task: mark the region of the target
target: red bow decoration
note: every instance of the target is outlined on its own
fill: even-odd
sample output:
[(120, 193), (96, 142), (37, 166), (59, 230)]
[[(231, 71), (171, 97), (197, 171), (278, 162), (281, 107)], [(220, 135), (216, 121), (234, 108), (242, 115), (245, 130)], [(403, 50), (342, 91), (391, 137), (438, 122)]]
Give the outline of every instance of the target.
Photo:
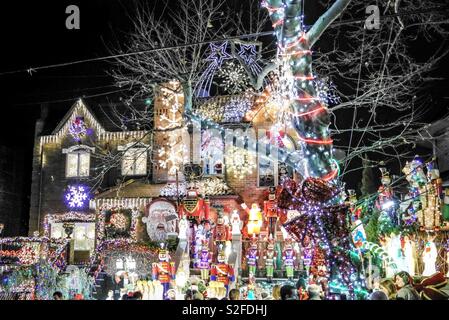
[(440, 289), (447, 285), (447, 281), (444, 275), (440, 272), (428, 277), (424, 279), (418, 284), (414, 285), (415, 289), (419, 292), (422, 300), (448, 300), (449, 296), (444, 292)]

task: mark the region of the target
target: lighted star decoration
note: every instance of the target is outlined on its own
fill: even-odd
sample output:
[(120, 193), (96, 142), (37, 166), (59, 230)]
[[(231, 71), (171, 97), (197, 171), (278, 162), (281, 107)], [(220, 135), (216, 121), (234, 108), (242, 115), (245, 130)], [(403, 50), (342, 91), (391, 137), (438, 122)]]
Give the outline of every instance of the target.
[(250, 44), (251, 45), (245, 44), (240, 44), (240, 49), (238, 53), (239, 57), (241, 57), (244, 62), (248, 65), (254, 75), (258, 74), (262, 71), (262, 67), (257, 63), (258, 55), (257, 51), (256, 50), (256, 45)]
[(66, 204), (70, 209), (79, 209), (84, 208), (89, 200), (89, 197), (88, 188), (82, 185), (78, 185), (74, 186), (69, 186), (65, 194), (65, 198)]
[(218, 84), (226, 91), (231, 94), (236, 94), (241, 92), (245, 90), (250, 85), (248, 76), (243, 66), (233, 61), (224, 64), (222, 68), (220, 68), (217, 75), (223, 80)]
[(226, 165), (228, 169), (233, 175), (236, 178), (240, 179), (244, 179), (246, 175), (250, 175), (256, 167), (255, 161), (255, 157), (251, 153), (244, 149), (233, 146), (227, 151), (226, 158)]
[(75, 141), (79, 142), (87, 133), (88, 132), (87, 127), (84, 120), (84, 117), (78, 116), (77, 116), (74, 121), (70, 124), (69, 131)]
[[(230, 54), (230, 47), (228, 42), (224, 42), (220, 44), (211, 43), (209, 46), (209, 55), (204, 59), (210, 63), (203, 72), (195, 89), (195, 93), (197, 97), (209, 97), (212, 83), (214, 78), (217, 74), (218, 70), (224, 65), (226, 61), (234, 59), (233, 55)], [(250, 69), (253, 74), (256, 75), (262, 71), (262, 68), (258, 62), (257, 51), (257, 46), (252, 44), (246, 44), (240, 43), (238, 52), (236, 53)]]

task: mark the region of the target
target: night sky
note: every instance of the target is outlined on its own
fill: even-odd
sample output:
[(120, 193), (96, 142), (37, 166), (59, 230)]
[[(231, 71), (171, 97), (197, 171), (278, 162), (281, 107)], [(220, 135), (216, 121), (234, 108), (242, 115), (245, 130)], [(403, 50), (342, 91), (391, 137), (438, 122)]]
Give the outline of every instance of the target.
[[(0, 32), (1, 46), (0, 73), (40, 66), (98, 57), (109, 55), (116, 45), (124, 40), (124, 33), (131, 31), (131, 17), (133, 13), (135, 0), (87, 0), (65, 1), (38, 0), (40, 1), (3, 1), (0, 10)], [(57, 123), (79, 97), (97, 95), (99, 97), (88, 99), (90, 103), (118, 100), (119, 95), (106, 95), (106, 93), (117, 90), (107, 72), (112, 69), (109, 62), (94, 62), (74, 66), (43, 70), (30, 75), (24, 72), (0, 76), (0, 86), (2, 94), (2, 125), (0, 125), (0, 145), (6, 145), (23, 151), (25, 155), (26, 195), (30, 193), (31, 158), (32, 154), (35, 122), (39, 116), (41, 103), (48, 102), (51, 109), (51, 122)], [(81, 12), (81, 30), (67, 30), (65, 26), (66, 15), (65, 8), (72, 4), (78, 5)], [(439, 96), (447, 105), (447, 95), (448, 82), (444, 81), (434, 88), (435, 96)], [(447, 107), (442, 107), (433, 113), (436, 119), (447, 113)], [(449, 63), (447, 59), (441, 63), (443, 67)], [(153, 4), (158, 0), (149, 0)], [(422, 48), (416, 48), (418, 54)], [(440, 76), (444, 76), (444, 72), (440, 71)]]

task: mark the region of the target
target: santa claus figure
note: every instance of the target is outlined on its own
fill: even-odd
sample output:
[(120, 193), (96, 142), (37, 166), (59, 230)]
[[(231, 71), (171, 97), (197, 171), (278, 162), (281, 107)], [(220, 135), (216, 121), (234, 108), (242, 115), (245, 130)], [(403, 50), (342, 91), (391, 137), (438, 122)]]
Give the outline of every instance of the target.
[(164, 248), (164, 244), (161, 244), (161, 249), (160, 247), (158, 257), (160, 262), (152, 264), (152, 277), (153, 281), (158, 280), (163, 287), (163, 298), (164, 300), (168, 299), (167, 294), (170, 287), (170, 282), (175, 279), (175, 266), (173, 262), (170, 262), (170, 257), (168, 251)]
[(213, 264), (211, 270), (211, 274), (210, 281), (217, 281), (222, 283), (226, 289), (226, 294), (228, 294), (230, 282), (231, 283), (235, 281), (234, 269), (233, 266), (226, 263), (225, 252), (222, 245), (220, 245), (219, 250), (217, 257), (217, 263)]
[(283, 259), (284, 266), (286, 271), (287, 277), (289, 280), (293, 280), (294, 274), (294, 262), (296, 258), (295, 252), (293, 247), (291, 238), (286, 238), (285, 241), (282, 259)]
[(266, 272), (266, 276), (268, 281), (271, 282), (273, 277), (274, 271), (275, 266), (276, 268), (276, 259), (275, 246), (275, 242), (273, 237), (270, 233), (267, 243), (264, 256)]
[(258, 205), (254, 203), (252, 205), (250, 210), (244, 202), (241, 206), (248, 213), (248, 217), (247, 232), (250, 237), (254, 235), (259, 235), (262, 226), (263, 220), (261, 211)]
[(195, 264), (196, 268), (200, 269), (201, 271), (201, 279), (205, 281), (209, 278), (209, 272), (212, 260), (212, 253), (209, 249), (209, 244), (207, 240), (203, 240), (202, 243), (202, 248), (200, 253)]
[(253, 235), (246, 257), (247, 264), (249, 272), (249, 274), (255, 275), (256, 274), (258, 255), (258, 245), (257, 238)]
[(267, 201), (264, 201), (264, 211), (265, 219), (268, 223), (268, 234), (271, 235), (275, 236), (276, 229), (276, 225), (278, 218), (278, 211), (277, 207), (276, 196), (275, 194), (276, 190), (274, 187), (270, 187), (270, 192)]

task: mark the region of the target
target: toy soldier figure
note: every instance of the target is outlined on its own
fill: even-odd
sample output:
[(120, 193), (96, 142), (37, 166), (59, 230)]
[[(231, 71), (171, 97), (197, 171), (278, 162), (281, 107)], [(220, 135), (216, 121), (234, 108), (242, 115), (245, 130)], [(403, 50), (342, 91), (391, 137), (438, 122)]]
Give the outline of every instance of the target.
[(248, 252), (246, 256), (248, 269), (250, 274), (256, 275), (257, 261), (259, 257), (258, 256), (258, 246), (257, 239), (255, 235), (253, 235), (250, 246), (248, 250)]
[(159, 263), (152, 263), (152, 277), (153, 281), (158, 279), (163, 287), (163, 299), (166, 300), (167, 298), (167, 292), (170, 286), (170, 281), (175, 279), (175, 266), (174, 262), (170, 262), (170, 258), (168, 250), (164, 249), (164, 244), (161, 244), (161, 248), (159, 249), (159, 253), (158, 255), (159, 259)]
[(265, 252), (264, 259), (265, 261), (266, 275), (268, 282), (271, 282), (273, 277), (274, 271), (276, 264), (276, 263), (275, 242), (273, 237), (270, 233), (268, 240)]
[(203, 240), (202, 243), (202, 248), (196, 263), (196, 268), (200, 269), (201, 271), (201, 279), (205, 281), (209, 278), (209, 271), (211, 266), (212, 258), (212, 252), (210, 252), (209, 248), (209, 244), (207, 240)]
[(212, 265), (211, 272), (211, 281), (215, 281), (223, 283), (224, 287), (226, 288), (226, 295), (228, 294), (230, 282), (234, 282), (235, 278), (233, 266), (226, 263), (225, 253), (222, 245), (220, 245), (219, 251), (217, 257), (218, 262)]
[(291, 238), (286, 238), (285, 241), (283, 253), (283, 257), (284, 265), (286, 271), (287, 277), (289, 280), (293, 280), (294, 274), (294, 260), (296, 260), (295, 251), (294, 251)]
[(271, 235), (275, 236), (276, 229), (276, 225), (278, 217), (276, 198), (276, 193), (275, 195), (276, 190), (274, 187), (270, 187), (270, 192), (267, 201), (264, 201), (264, 209), (265, 219), (268, 223), (268, 234)]
[(225, 220), (222, 212), (219, 212), (216, 224), (213, 235), (214, 240), (217, 245), (224, 244), (231, 239), (229, 229), (229, 225), (225, 223)]

